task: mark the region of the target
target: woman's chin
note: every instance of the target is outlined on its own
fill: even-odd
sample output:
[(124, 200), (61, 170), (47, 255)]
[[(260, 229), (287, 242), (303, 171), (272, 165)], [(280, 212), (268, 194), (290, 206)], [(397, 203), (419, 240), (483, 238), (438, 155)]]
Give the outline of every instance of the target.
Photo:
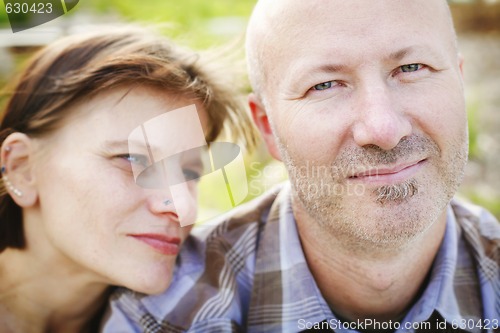
[(133, 280), (129, 277), (128, 281), (124, 281), (123, 286), (136, 292), (151, 295), (159, 294), (164, 292), (170, 286), (172, 279), (172, 271), (170, 270), (162, 274), (158, 274), (158, 272), (152, 273), (151, 271), (150, 273), (144, 272)]

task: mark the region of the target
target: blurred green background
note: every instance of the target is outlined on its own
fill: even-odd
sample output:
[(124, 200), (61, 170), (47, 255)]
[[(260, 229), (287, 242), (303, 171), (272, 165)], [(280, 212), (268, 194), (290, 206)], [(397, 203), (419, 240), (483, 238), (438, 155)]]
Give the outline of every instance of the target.
[[(234, 37), (239, 33), (243, 32), (246, 20), (254, 4), (254, 0), (240, 0), (236, 1), (224, 0), (205, 1), (201, 0), (185, 0), (181, 1), (161, 0), (134, 1), (129, 0), (81, 0), (75, 8), (62, 18), (39, 27), (40, 28), (54, 27), (67, 28), (67, 24), (83, 24), (121, 22), (141, 22), (149, 24), (163, 24), (168, 23), (170, 36), (183, 40), (191, 46), (200, 47), (207, 47)], [(2, 5), (0, 11), (0, 28), (9, 29), (8, 19), (5, 9)]]
[[(239, 41), (241, 46), (243, 37), (245, 26), (255, 0), (182, 0), (148, 0), (144, 1), (122, 0), (81, 0), (79, 4), (68, 14), (35, 28), (14, 34), (10, 31), (9, 23), (4, 6), (0, 4), (0, 85), (8, 82), (19, 65), (35, 50), (58, 36), (66, 34), (79, 27), (84, 30), (86, 25), (116, 22), (140, 22), (148, 24), (162, 24), (165, 33), (177, 41), (197, 49), (205, 49)], [(500, 143), (500, 0), (457, 0), (451, 2), (454, 17), (459, 35), (460, 48), (466, 60), (465, 72), (468, 110), (470, 122), (470, 161), (460, 195), (486, 207), (500, 218)], [(286, 178), (286, 174), (280, 164), (270, 158), (263, 145), (253, 155), (245, 157), (249, 187), (249, 199), (260, 194), (267, 189)], [(217, 193), (213, 194), (213, 201), (217, 202)]]

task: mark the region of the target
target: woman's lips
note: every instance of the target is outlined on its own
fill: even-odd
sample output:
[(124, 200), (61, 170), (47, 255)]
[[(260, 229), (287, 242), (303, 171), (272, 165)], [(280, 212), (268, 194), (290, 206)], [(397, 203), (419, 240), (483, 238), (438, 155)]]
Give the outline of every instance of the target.
[(177, 237), (172, 237), (164, 235), (158, 234), (133, 234), (128, 236), (132, 237), (148, 245), (158, 252), (167, 255), (177, 255), (179, 252), (179, 248), (181, 243), (181, 239)]
[(382, 185), (398, 183), (406, 181), (410, 178), (425, 164), (427, 160), (423, 159), (415, 162), (400, 164), (393, 167), (389, 167), (373, 168), (365, 171), (359, 172), (347, 178), (351, 181), (370, 183), (376, 185)]

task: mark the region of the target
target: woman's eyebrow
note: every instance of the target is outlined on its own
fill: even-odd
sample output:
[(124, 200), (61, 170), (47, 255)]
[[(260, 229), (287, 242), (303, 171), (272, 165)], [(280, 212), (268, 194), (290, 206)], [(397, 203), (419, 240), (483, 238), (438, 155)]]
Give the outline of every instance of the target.
[(127, 140), (106, 140), (105, 142), (104, 140), (103, 146), (111, 148), (128, 148), (129, 144), (129, 141)]
[(105, 140), (102, 145), (106, 150), (117, 150), (128, 151), (134, 149), (139, 149), (143, 150), (142, 153), (149, 153), (151, 149), (152, 150), (159, 149), (159, 147), (150, 147), (143, 141), (132, 140), (128, 140), (124, 139), (125, 140)]

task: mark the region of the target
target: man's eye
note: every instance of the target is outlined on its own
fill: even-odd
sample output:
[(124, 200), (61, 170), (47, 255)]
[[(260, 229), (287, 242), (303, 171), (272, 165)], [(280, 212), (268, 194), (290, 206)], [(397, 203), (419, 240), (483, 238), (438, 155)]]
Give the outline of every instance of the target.
[(328, 81), (316, 85), (312, 87), (312, 91), (313, 90), (319, 91), (329, 89), (333, 86), (334, 86), (334, 81)]
[(424, 66), (421, 64), (408, 64), (400, 67), (401, 71), (406, 73), (411, 72), (415, 72), (421, 69)]

